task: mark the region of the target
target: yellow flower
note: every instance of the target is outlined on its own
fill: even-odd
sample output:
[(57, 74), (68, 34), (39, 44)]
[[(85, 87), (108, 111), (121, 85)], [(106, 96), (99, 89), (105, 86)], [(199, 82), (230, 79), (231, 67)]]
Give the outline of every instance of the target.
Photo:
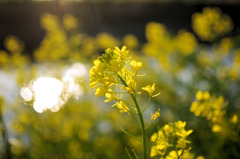
[(230, 122), (234, 124), (236, 124), (238, 121), (238, 117), (235, 113), (232, 117)]
[(96, 42), (98, 46), (100, 49), (104, 49), (109, 47), (111, 48), (115, 46), (118, 46), (120, 42), (118, 42), (120, 41), (111, 35), (112, 34), (106, 33), (99, 33), (96, 37)]
[(171, 133), (173, 129), (172, 128), (172, 127), (167, 124), (163, 127), (163, 128), (166, 134), (167, 134)]
[(176, 148), (177, 147), (178, 148), (185, 149), (187, 145), (187, 143), (192, 143), (190, 141), (183, 139), (185, 138), (180, 138), (177, 142)]
[(4, 41), (4, 42), (6, 49), (12, 53), (17, 54), (21, 52), (24, 48), (24, 43), (19, 39), (18, 38), (18, 37), (12, 35), (8, 35), (10, 36), (7, 36), (5, 40)]
[(152, 86), (148, 85), (144, 87), (142, 87), (142, 90), (146, 91), (146, 93), (147, 91), (150, 97), (155, 97), (159, 95), (160, 95), (160, 93), (153, 95), (153, 94), (155, 90), (155, 82)]
[(117, 47), (114, 48), (116, 49), (112, 51), (122, 59), (120, 60), (126, 59), (128, 55), (129, 51), (127, 49), (126, 51), (126, 46), (123, 46), (121, 50)]
[(129, 48), (136, 48), (138, 45), (138, 40), (136, 36), (131, 34), (128, 34), (123, 37), (123, 41), (124, 45), (125, 45)]
[(185, 129), (181, 129), (183, 130), (178, 130), (180, 131), (176, 132), (176, 135), (180, 137), (185, 138), (193, 132), (193, 130), (190, 130), (186, 131)]
[(198, 92), (197, 90), (196, 96), (197, 101), (198, 100), (202, 100), (203, 98), (203, 92), (199, 90)]
[(178, 159), (178, 153), (177, 155), (176, 151), (171, 151), (167, 157), (166, 155), (166, 159)]
[[(164, 158), (162, 157), (166, 156), (166, 159), (172, 159), (176, 158), (176, 159), (181, 156), (188, 152), (188, 150), (190, 150), (191, 149), (186, 146), (192, 141), (186, 140), (186, 138), (191, 132), (192, 134), (192, 130), (185, 130), (186, 122), (178, 121), (178, 122), (166, 124), (165, 126), (156, 133), (154, 133), (151, 137), (151, 142), (155, 142), (155, 143), (151, 150), (150, 156), (153, 157), (157, 155), (160, 155), (160, 158)], [(179, 150), (177, 151), (171, 151), (172, 149), (172, 147), (175, 147)], [(171, 141), (174, 140), (177, 139), (177, 142), (173, 141), (175, 142)], [(169, 155), (165, 153), (169, 152), (170, 151)], [(169, 147), (169, 151), (168, 149)]]
[(66, 14), (65, 16), (64, 14), (63, 20), (63, 24), (66, 29), (69, 30), (73, 29), (78, 27), (78, 21), (74, 16), (70, 14)]
[(176, 49), (176, 51), (178, 51), (184, 55), (186, 56), (194, 52), (197, 46), (197, 41), (193, 34), (184, 30), (180, 30), (178, 33), (178, 35), (174, 38), (174, 42)]
[(222, 131), (222, 127), (216, 124), (214, 126), (213, 124), (212, 131), (216, 133), (217, 133)]
[(134, 60), (133, 59), (130, 63), (130, 65), (133, 70), (135, 75), (136, 75), (139, 70), (142, 66), (142, 62), (138, 62)]
[(150, 157), (154, 157), (154, 156), (158, 155), (158, 150), (157, 152), (156, 146), (154, 146), (151, 148)]
[(129, 108), (127, 106), (124, 102), (121, 101), (112, 106), (115, 106), (119, 109), (120, 113), (129, 112)]
[(217, 37), (223, 35), (228, 32), (232, 30), (233, 26), (231, 19), (229, 16), (222, 13), (221, 12), (219, 8), (213, 8), (207, 7), (202, 10), (202, 13), (197, 13), (193, 14), (192, 19), (192, 25), (194, 32), (198, 35), (201, 40), (207, 41), (211, 41), (215, 39)]
[(4, 66), (7, 65), (10, 60), (9, 59), (7, 52), (6, 52), (2, 50), (0, 50), (0, 66)]
[(95, 94), (95, 95), (102, 96), (106, 94), (104, 93), (107, 93), (106, 89), (103, 85), (99, 85), (101, 86), (97, 87)]
[(191, 112), (195, 112), (197, 109), (199, 105), (197, 101), (193, 101), (191, 105), (190, 110)]
[(202, 156), (198, 156), (198, 157), (195, 158), (197, 159), (206, 159)]
[(128, 91), (129, 94), (131, 94), (135, 92), (136, 88), (136, 82), (132, 79), (131, 78), (127, 80), (127, 85), (129, 86), (126, 87), (124, 86), (121, 88), (125, 90)]
[(210, 99), (210, 96), (211, 98), (209, 91), (208, 93), (207, 91), (203, 93), (203, 99), (206, 100)]
[(186, 122), (181, 121), (175, 122), (176, 129), (177, 127), (179, 130), (183, 130), (181, 129), (185, 128), (186, 124)]
[(106, 98), (109, 98), (104, 101), (104, 102), (108, 102), (112, 100), (116, 101), (120, 101), (120, 97), (117, 97), (111, 89), (108, 89), (108, 93), (105, 94)]
[(227, 104), (227, 103), (222, 96), (219, 97), (211, 96), (209, 92), (205, 92), (199, 91), (196, 94), (196, 101), (193, 101), (191, 107), (190, 106), (190, 111), (194, 113), (197, 116), (202, 116), (206, 118), (207, 120), (211, 120), (212, 124), (214, 125), (212, 129), (214, 132), (218, 132), (220, 131), (223, 124), (221, 124), (224, 119), (225, 110), (224, 109)]
[(152, 115), (151, 119), (156, 120), (160, 115), (159, 110), (160, 112), (160, 107), (157, 112), (154, 113), (156, 114), (152, 114), (151, 112), (151, 117)]

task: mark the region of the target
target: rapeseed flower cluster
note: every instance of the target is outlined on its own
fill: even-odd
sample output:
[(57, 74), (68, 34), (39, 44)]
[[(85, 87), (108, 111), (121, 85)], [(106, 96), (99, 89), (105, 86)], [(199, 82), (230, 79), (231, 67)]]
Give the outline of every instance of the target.
[(229, 38), (222, 38), (217, 46), (216, 43), (213, 47), (214, 54), (215, 52), (218, 58), (219, 56), (220, 60), (223, 58), (224, 58), (231, 53), (231, 50), (233, 50), (234, 44), (234, 43), (233, 39)]
[(96, 37), (96, 42), (98, 45), (98, 46), (101, 50), (105, 50), (107, 48), (112, 48), (119, 45), (120, 43), (120, 41), (112, 36), (111, 34), (107, 33), (99, 33)]
[[(75, 50), (71, 50), (68, 37), (67, 31), (69, 31), (69, 29), (75, 29), (73, 28), (77, 26), (77, 20), (73, 17), (69, 15), (66, 15), (63, 19), (63, 25), (57, 16), (47, 13), (45, 13), (42, 17), (41, 22), (41, 26), (45, 29), (47, 33), (46, 35), (41, 43), (40, 47), (34, 52), (34, 57), (37, 61), (41, 62), (42, 61), (48, 61), (48, 60), (52, 61), (56, 61), (61, 60), (69, 56), (70, 52)], [(66, 31), (63, 29), (66, 28)], [(66, 27), (61, 27), (64, 26)]]
[(18, 37), (11, 35), (10, 35), (6, 37), (4, 41), (4, 45), (6, 49), (6, 51), (4, 50), (0, 50), (0, 67), (4, 69), (6, 69), (12, 67), (19, 67), (25, 65), (27, 65), (30, 61), (28, 56), (24, 55), (24, 45), (23, 41), (18, 38)]
[[(158, 132), (153, 134), (151, 137), (151, 142), (155, 143), (151, 149), (150, 156), (152, 157), (157, 156), (161, 156), (161, 158), (165, 158), (165, 157), (170, 159), (171, 156), (176, 153), (178, 159), (179, 158), (180, 158), (191, 149), (188, 145), (189, 144), (192, 142), (186, 139), (193, 131), (194, 130), (185, 130), (186, 122), (181, 121), (177, 121), (179, 122), (171, 123), (167, 124), (162, 127)], [(177, 153), (172, 151), (170, 152), (170, 150), (177, 150)], [(168, 154), (169, 151), (170, 153)]]
[(212, 96), (207, 92), (198, 91), (196, 94), (196, 101), (193, 102), (190, 108), (190, 111), (194, 113), (196, 116), (200, 116), (204, 117), (208, 120), (210, 121), (210, 125), (212, 126), (212, 132), (217, 133), (222, 136), (221, 137), (229, 140), (233, 142), (237, 142), (239, 141), (238, 136), (239, 122), (239, 117), (238, 113), (235, 112), (230, 114), (229, 116), (226, 112), (226, 107), (228, 103), (229, 102), (226, 102), (222, 96), (216, 97), (217, 96)]
[(195, 157), (195, 154), (194, 154), (189, 151), (185, 151), (182, 155), (182, 150), (176, 151), (177, 150), (173, 150), (171, 151), (170, 151), (168, 155), (167, 154), (166, 159), (180, 159), (178, 158), (185, 159), (204, 159), (204, 158), (203, 156), (199, 156)]
[[(126, 104), (122, 101), (121, 100), (122, 95), (118, 95), (120, 94), (118, 93), (115, 94), (114, 89), (109, 87), (114, 86), (120, 87), (117, 85), (120, 81), (119, 76), (124, 78), (124, 80), (126, 80), (128, 86), (126, 87), (127, 86), (121, 87), (130, 93), (131, 95), (136, 89), (136, 83), (133, 79), (134, 74), (127, 69), (126, 64), (129, 60), (128, 55), (129, 51), (126, 50), (126, 47), (123, 47), (120, 51), (120, 49), (116, 47), (113, 51), (113, 49), (107, 49), (104, 54), (94, 61), (94, 65), (90, 71), (89, 70), (90, 78), (90, 86), (94, 88), (94, 87), (98, 87), (96, 89), (95, 95), (101, 96), (105, 95), (107, 99), (106, 98), (105, 102), (108, 102), (112, 100), (116, 101), (117, 103), (112, 106), (116, 106), (119, 109), (121, 113), (130, 111)], [(136, 72), (136, 66), (132, 66), (134, 67)], [(132, 60), (131, 63), (133, 63)]]
[[(136, 76), (138, 76), (138, 73), (142, 66), (142, 62), (138, 62), (132, 59), (128, 56), (129, 52), (124, 45), (121, 50), (117, 47), (114, 49), (107, 49), (103, 55), (98, 57), (98, 59), (94, 61), (94, 65), (89, 72), (90, 78), (89, 85), (93, 88), (97, 87), (95, 93), (95, 95), (101, 96), (105, 95), (107, 99), (104, 102), (108, 102), (112, 100), (116, 102), (113, 106), (115, 106), (119, 109), (121, 113), (129, 112), (129, 108), (122, 100), (122, 94), (124, 90), (125, 93), (132, 94), (136, 93), (137, 86), (135, 79)], [(147, 85), (141, 89), (147, 92), (151, 98), (155, 90), (155, 84), (151, 85), (153, 86)], [(130, 65), (130, 70), (128, 65)], [(157, 94), (153, 96), (160, 95)], [(119, 86), (122, 85), (122, 87)]]
[[(149, 103), (141, 110), (141, 108), (137, 100), (136, 95), (142, 93), (137, 91), (137, 83), (134, 79), (138, 76), (144, 76), (137, 74), (142, 67), (142, 63), (135, 60), (131, 60), (129, 56), (129, 52), (124, 45), (120, 50), (117, 46), (113, 49), (108, 48), (102, 56), (100, 56), (93, 62), (94, 66), (90, 69), (89, 74), (90, 78), (89, 85), (93, 88), (97, 87), (95, 93), (95, 95), (101, 96), (105, 95), (106, 99), (105, 102), (108, 102), (112, 100), (116, 102), (113, 106), (115, 106), (119, 109), (120, 113), (129, 112), (133, 113), (136, 115), (138, 115), (140, 120), (142, 133), (142, 139), (140, 139), (136, 136), (130, 134), (121, 128), (123, 132), (138, 140), (142, 142), (143, 150), (143, 158), (146, 159), (147, 157), (146, 140), (145, 125), (144, 121), (143, 114)], [(134, 103), (133, 107), (135, 108), (136, 113), (130, 110), (126, 103), (122, 99), (122, 93), (126, 93), (130, 95)], [(149, 96), (149, 102), (152, 97), (157, 97), (160, 93), (154, 95), (155, 89), (155, 82), (152, 86), (148, 85), (141, 89), (147, 92)], [(160, 115), (159, 110), (154, 114), (150, 114), (152, 115), (152, 119), (156, 120)], [(131, 156), (126, 148), (126, 151), (131, 159)], [(137, 156), (135, 152), (133, 153)]]
[(194, 35), (191, 33), (183, 29), (179, 31), (175, 37), (170, 35), (166, 28), (163, 24), (155, 22), (149, 22), (146, 27), (146, 33), (147, 43), (143, 45), (142, 49), (145, 54), (148, 55), (152, 56), (158, 60), (162, 68), (168, 72), (170, 71), (171, 73), (175, 72), (181, 68), (181, 61), (186, 57), (190, 55), (195, 52), (198, 47), (198, 44), (196, 39)]
[(207, 120), (211, 120), (212, 124), (213, 122), (213, 126), (212, 130), (215, 132), (217, 132), (221, 130), (221, 123), (223, 123), (224, 119), (225, 112), (225, 108), (227, 105), (227, 103), (222, 96), (219, 97), (211, 96), (209, 92), (205, 91), (207, 92), (198, 91), (196, 94), (196, 101), (193, 102), (190, 108), (190, 111), (194, 113), (197, 116), (202, 116), (206, 118)]
[(128, 34), (124, 36), (122, 41), (124, 42), (122, 43), (130, 49), (135, 49), (139, 47), (139, 42), (136, 36), (132, 34)]
[(194, 13), (192, 16), (192, 25), (194, 32), (198, 35), (201, 40), (206, 41), (211, 41), (218, 37), (223, 35), (228, 32), (232, 30), (233, 26), (231, 19), (228, 15), (222, 14), (219, 8), (215, 8), (207, 7), (202, 10), (202, 13)]

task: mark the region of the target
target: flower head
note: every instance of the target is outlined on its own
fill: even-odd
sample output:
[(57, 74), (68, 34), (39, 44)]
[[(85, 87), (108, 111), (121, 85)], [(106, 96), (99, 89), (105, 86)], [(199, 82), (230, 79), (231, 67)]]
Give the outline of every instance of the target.
[(154, 82), (152, 86), (148, 85), (144, 87), (142, 87), (142, 90), (146, 91), (146, 93), (147, 91), (150, 97), (155, 97), (161, 94), (159, 93), (158, 93), (154, 95), (153, 94), (155, 90), (155, 84)]
[(103, 102), (108, 102), (112, 100), (116, 101), (120, 101), (120, 97), (119, 96), (117, 97), (114, 92), (113, 92), (110, 88), (106, 94), (105, 93), (106, 98), (109, 98), (107, 99)]
[(142, 66), (142, 62), (138, 62), (134, 60), (133, 59), (130, 63), (130, 65), (133, 70), (135, 75), (136, 75), (139, 70)]
[(119, 102), (112, 106), (115, 106), (119, 109), (120, 113), (129, 112), (129, 109), (126, 104), (122, 101)]
[[(153, 157), (158, 155), (162, 156), (159, 158), (163, 158), (165, 156), (170, 159), (173, 159), (178, 156), (183, 155), (189, 151), (191, 149), (186, 147), (192, 142), (186, 139), (188, 135), (192, 133), (192, 130), (185, 130), (185, 128), (186, 122), (178, 121), (178, 122), (166, 124), (165, 126), (156, 133), (153, 134), (150, 141), (155, 143), (151, 149), (150, 156)], [(171, 151), (167, 156), (167, 152), (173, 148), (171, 147), (175, 147), (178, 151), (177, 152), (173, 151)]]
[(156, 114), (152, 114), (151, 112), (151, 117), (152, 115), (151, 119), (156, 120), (160, 115), (159, 110), (160, 112), (160, 107), (157, 112), (154, 113)]

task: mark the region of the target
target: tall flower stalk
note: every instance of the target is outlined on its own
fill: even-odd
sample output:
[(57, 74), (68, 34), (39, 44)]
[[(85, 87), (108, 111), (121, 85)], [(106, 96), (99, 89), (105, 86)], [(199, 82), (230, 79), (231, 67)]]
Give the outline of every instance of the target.
[[(133, 99), (135, 106), (137, 110), (137, 113), (139, 117), (141, 123), (142, 137), (142, 141), (143, 149), (144, 159), (147, 158), (146, 154), (147, 156), (146, 143), (146, 139), (145, 126), (143, 117), (142, 112), (136, 99), (136, 97), (132, 92), (131, 97)], [(121, 76), (119, 76), (120, 79), (125, 86), (125, 87), (129, 87), (128, 86), (124, 80), (123, 80)]]
[[(143, 150), (143, 158), (146, 159), (147, 157), (147, 151), (145, 127), (144, 121), (143, 114), (148, 104), (144, 107), (143, 111), (138, 103), (136, 98), (137, 94), (141, 94), (141, 92), (137, 92), (137, 84), (135, 80), (136, 77), (139, 76), (138, 73), (142, 66), (142, 62), (138, 62), (132, 59), (128, 56), (129, 52), (124, 45), (121, 50), (117, 47), (114, 49), (107, 49), (103, 55), (98, 57), (98, 59), (94, 61), (94, 65), (89, 72), (90, 76), (90, 86), (94, 88), (97, 87), (96, 90), (95, 95), (101, 96), (105, 95), (107, 99), (106, 98), (105, 102), (114, 101), (116, 103), (112, 105), (119, 109), (120, 113), (133, 113), (138, 115), (141, 125), (142, 139), (139, 139), (135, 136), (130, 134), (124, 130), (123, 131), (127, 134), (136, 138), (142, 142)], [(126, 93), (130, 95), (134, 103), (135, 109), (131, 110), (128, 106), (123, 100), (123, 93)], [(141, 88), (149, 94), (150, 99), (160, 94), (153, 95), (155, 88), (155, 84), (151, 85), (153, 86), (148, 85)], [(159, 115), (154, 114), (154, 119), (160, 115), (158, 112)], [(135, 152), (133, 153), (137, 156)]]

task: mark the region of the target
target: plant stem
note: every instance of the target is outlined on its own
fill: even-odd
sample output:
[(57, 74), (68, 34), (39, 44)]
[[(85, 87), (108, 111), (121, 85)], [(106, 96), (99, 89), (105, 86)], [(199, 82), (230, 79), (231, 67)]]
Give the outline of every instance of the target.
[(145, 127), (142, 113), (137, 101), (135, 96), (133, 95), (135, 94), (131, 94), (131, 96), (136, 106), (140, 120), (141, 124), (142, 134), (142, 139), (143, 143), (142, 141), (143, 147), (144, 159), (148, 158), (147, 157), (146, 148), (146, 140)]
[(151, 97), (150, 97), (147, 103), (142, 112), (142, 115), (148, 106), (151, 99)]
[[(140, 119), (142, 134), (142, 141), (143, 149), (144, 159), (147, 159), (147, 155), (146, 144), (146, 137), (145, 128), (143, 116), (140, 108), (138, 103), (136, 99), (136, 97), (133, 92), (132, 94), (130, 94), (135, 104), (136, 108), (138, 112), (138, 115)], [(127, 83), (126, 83), (120, 75), (118, 75), (119, 78), (126, 87), (128, 87)]]
[(131, 134), (126, 131), (118, 124), (119, 128), (126, 134), (136, 139), (141, 142), (142, 142), (142, 140), (135, 136)]
[(129, 153), (127, 148), (125, 148), (126, 151), (130, 159), (132, 159), (132, 158), (130, 154), (131, 153)]

